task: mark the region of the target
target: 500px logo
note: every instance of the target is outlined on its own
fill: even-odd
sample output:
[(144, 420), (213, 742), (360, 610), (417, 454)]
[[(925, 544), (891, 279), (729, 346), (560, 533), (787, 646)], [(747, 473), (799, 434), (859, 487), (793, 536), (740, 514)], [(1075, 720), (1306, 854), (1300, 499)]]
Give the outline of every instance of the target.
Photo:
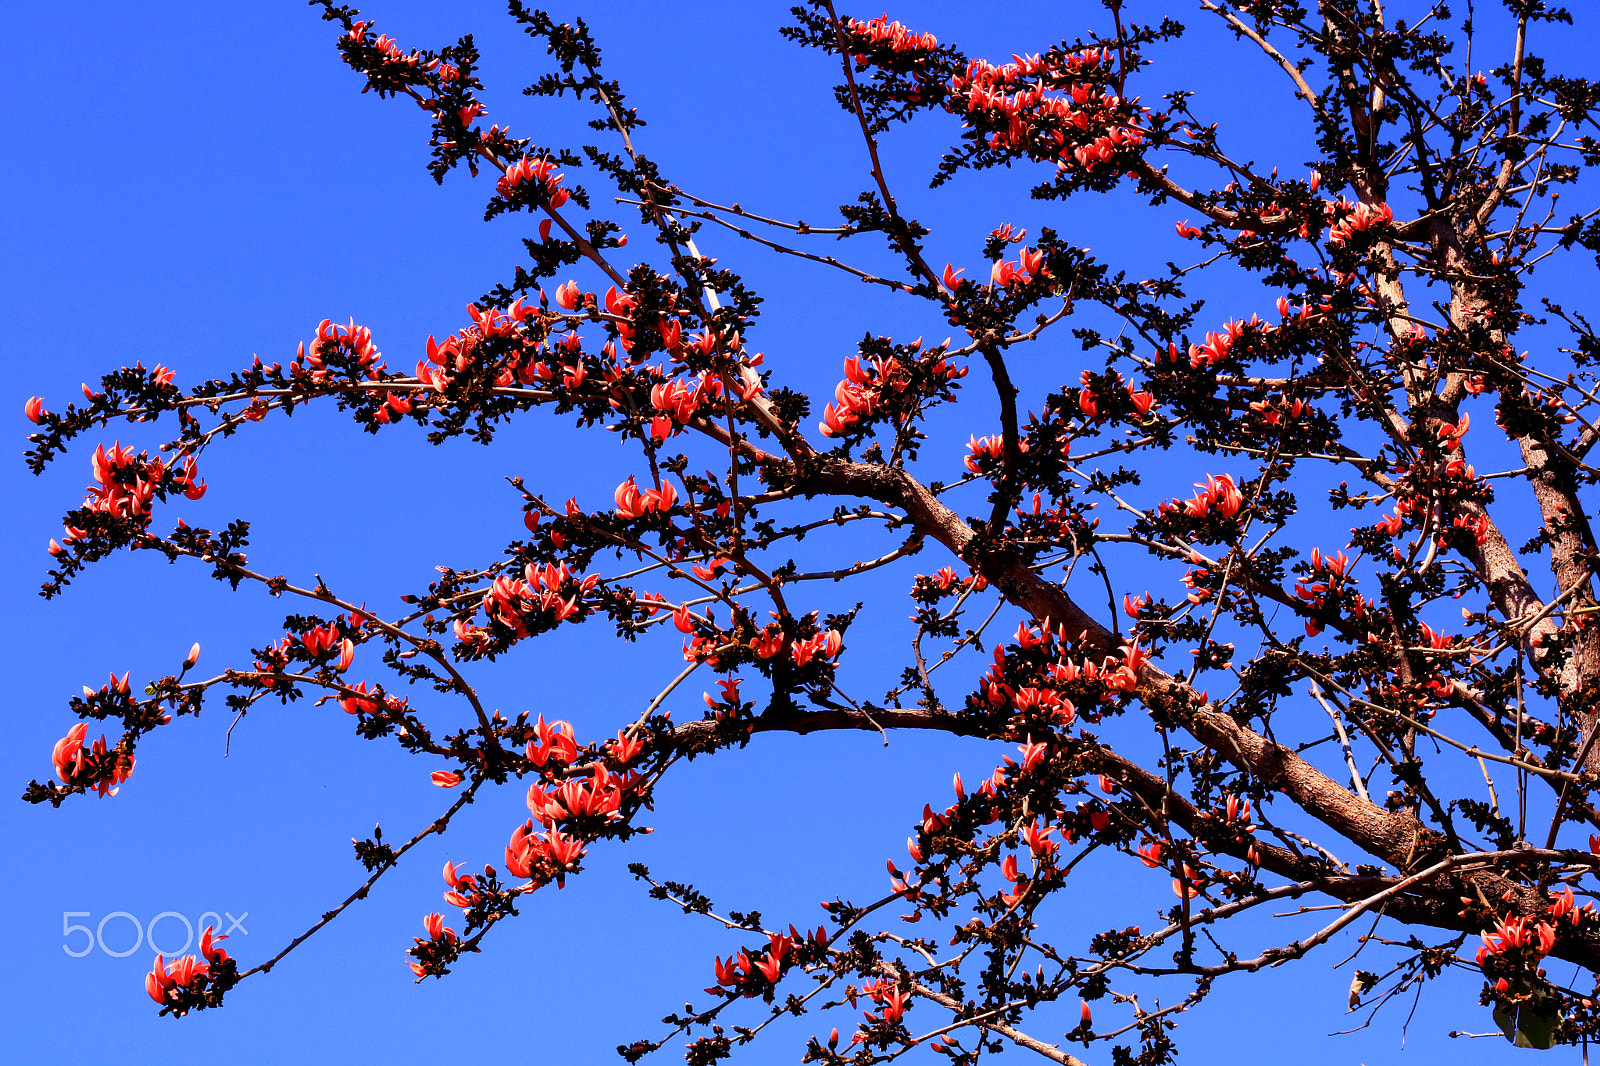
[[(72, 919), (93, 917), (91, 912), (63, 912), (63, 951), (71, 957), (80, 958), (90, 954), (97, 946), (104, 954), (118, 958), (128, 957), (146, 942), (152, 950), (169, 957), (175, 957), (187, 952), (194, 942), (197, 930), (213, 926), (218, 934), (231, 935), (236, 931), (244, 935), (249, 935), (243, 923), (250, 912), (244, 912), (236, 918), (229, 912), (204, 911), (193, 923), (180, 912), (168, 911), (156, 915), (145, 925), (127, 911), (115, 911), (104, 915), (95, 926), (76, 923)], [(123, 950), (115, 950), (106, 943), (107, 926), (120, 918), (130, 924), (135, 934), (132, 944)], [(181, 923), (185, 938), (180, 946), (174, 947), (157, 943), (157, 929), (164, 922), (162, 937), (175, 938), (176, 930), (172, 928), (173, 923)], [(75, 950), (70, 938), (80, 931), (85, 937), (81, 950)], [(120, 927), (112, 924), (113, 940), (120, 940), (122, 935)], [(229, 924), (223, 929), (224, 917)]]

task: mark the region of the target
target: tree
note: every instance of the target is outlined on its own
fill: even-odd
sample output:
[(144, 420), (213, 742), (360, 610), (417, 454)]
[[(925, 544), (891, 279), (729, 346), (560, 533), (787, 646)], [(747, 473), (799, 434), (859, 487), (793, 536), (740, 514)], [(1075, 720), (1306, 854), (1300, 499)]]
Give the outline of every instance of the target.
[[(120, 724), (115, 742), (74, 725), (24, 798), (53, 805), (126, 782), (140, 741), (219, 696), (234, 716), (307, 698), (339, 705), (362, 737), (429, 757), (453, 802), (413, 838), (355, 842), (369, 877), (314, 933), (480, 795), (527, 784), (529, 810), (491, 866), (444, 868), (452, 919), (430, 914), (409, 955), (419, 981), (470, 963), (491, 932), (576, 876), (602, 841), (625, 853), (665, 775), (696, 757), (736, 758), (757, 734), (932, 731), (993, 742), (993, 774), (927, 804), (881, 899), (831, 901), (818, 927), (718, 909), (698, 889), (636, 867), (654, 895), (747, 934), (744, 948), (709, 965), (706, 997), (621, 1051), (629, 1059), (686, 1039), (690, 1063), (718, 1061), (773, 1019), (847, 1002), (867, 1015), (804, 1045), (806, 1061), (881, 1061), (918, 1042), (959, 1063), (1011, 1044), (1059, 1062), (1106, 1060), (1168, 1062), (1176, 1017), (1242, 975), (1296, 961), (1361, 922), (1350, 1001), (1377, 1007), (1452, 970), (1482, 971), (1482, 1002), (1507, 1038), (1526, 1047), (1588, 1040), (1600, 929), (1583, 875), (1595, 868), (1599, 644), (1592, 624), (1592, 370), (1600, 340), (1543, 261), (1600, 252), (1599, 209), (1557, 207), (1566, 185), (1583, 198), (1598, 89), (1547, 64), (1529, 45), (1572, 18), (1537, 2), (1508, 3), (1505, 24), (1352, 4), (1201, 3), (1239, 50), (1298, 94), (1318, 145), (1310, 166), (1247, 164), (1185, 92), (1141, 98), (1150, 57), (1182, 40), (1176, 21), (1140, 24), (1116, 2), (1078, 37), (996, 65), (901, 23), (797, 7), (787, 37), (838, 66), (837, 98), (858, 129), (872, 184), (827, 227), (702, 200), (652, 161), (646, 130), (587, 29), (512, 3), (512, 14), (554, 61), (528, 92), (585, 106), (606, 144), (558, 149), (484, 125), (474, 43), (408, 51), (349, 8), (321, 2), (343, 58), (380, 97), (408, 98), (428, 113), (434, 177), (464, 168), (495, 182), (486, 216), (527, 215), (527, 257), (412, 367), (384, 362), (365, 325), (322, 323), (296, 354), (182, 391), (167, 368), (123, 367), (64, 409), (30, 400), (34, 470), (112, 422), (175, 421), (178, 435), (158, 453), (96, 443), (90, 498), (66, 515), (45, 595), (122, 549), (154, 552), (297, 603), (281, 637), (211, 677), (190, 657), (139, 691), (125, 674), (71, 702), (77, 717)], [(312, 404), (346, 410), (366, 431), (490, 442), (515, 420), (545, 412), (629, 444), (637, 467), (599, 506), (513, 478), (527, 531), (498, 557), (440, 575), (391, 613), (350, 592), (256, 568), (245, 522), (158, 532), (158, 510), (205, 493), (200, 463), (214, 443)], [(1175, 223), (1174, 264), (1153, 274), (1004, 219), (967, 246), (967, 272), (932, 257), (933, 230), (904, 212), (883, 160), (885, 139), (907, 123), (949, 130), (953, 145), (924, 172), (948, 196), (1001, 165), (1028, 176), (1044, 222), (1066, 202), (1119, 196)], [(726, 261), (699, 253), (710, 232), (803, 260), (928, 307), (953, 330), (941, 344), (866, 333), (822, 405), (756, 351), (762, 301)], [(651, 642), (683, 641), (683, 667), (652, 700), (589, 737), (546, 715), (503, 715), (479, 698), (474, 675), (529, 641), (579, 627), (615, 630), (619, 662)], [(909, 583), (914, 630), (902, 678), (880, 698), (850, 683), (853, 645), (882, 652), (857, 623), (867, 608), (833, 587), (885, 573)], [(206, 1009), (299, 944), (246, 967), (209, 937), (197, 955), (155, 963), (145, 986), (164, 1014)], [(1171, 885), (1167, 913), (1086, 931), (1058, 917), (1085, 882), (1116, 866)], [(1267, 911), (1296, 906), (1322, 923), (1273, 940)], [(706, 690), (704, 715), (670, 714), (689, 679)], [(617, 191), (615, 212), (572, 179), (581, 167)], [(465, 728), (437, 724), (447, 698), (469, 709)], [(1073, 360), (1064, 372), (1027, 362), (1039, 350)], [(892, 543), (857, 561), (864, 529)], [(1545, 969), (1551, 957), (1578, 967), (1570, 982)]]

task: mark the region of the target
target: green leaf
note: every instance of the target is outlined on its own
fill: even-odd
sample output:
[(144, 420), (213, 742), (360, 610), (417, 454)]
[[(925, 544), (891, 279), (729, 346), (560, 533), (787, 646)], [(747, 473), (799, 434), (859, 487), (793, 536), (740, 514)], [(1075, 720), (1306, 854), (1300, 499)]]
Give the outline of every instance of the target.
[(1555, 1033), (1561, 1019), (1555, 1004), (1549, 997), (1539, 996), (1529, 1002), (1521, 1004), (1500, 1004), (1494, 1010), (1493, 1017), (1513, 1046), (1545, 1050), (1555, 1046)]

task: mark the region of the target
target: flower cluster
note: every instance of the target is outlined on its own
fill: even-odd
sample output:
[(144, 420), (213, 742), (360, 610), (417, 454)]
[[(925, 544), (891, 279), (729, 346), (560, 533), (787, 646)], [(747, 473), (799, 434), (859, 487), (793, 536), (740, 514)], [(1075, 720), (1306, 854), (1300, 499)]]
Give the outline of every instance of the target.
[(560, 829), (552, 828), (542, 835), (532, 833), (533, 823), (529, 821), (518, 827), (513, 833), (505, 851), (505, 860), (508, 870), (516, 877), (528, 879), (532, 888), (555, 880), (559, 888), (564, 886), (565, 875), (570, 871), (576, 870), (585, 850), (584, 841), (564, 834)]
[(972, 711), (1010, 712), (1009, 733), (1022, 736), (1032, 727), (1070, 726), (1081, 710), (1067, 694), (1071, 693), (1096, 703), (1108, 702), (1137, 688), (1139, 672), (1151, 656), (1137, 645), (1124, 645), (1116, 657), (1105, 657), (1098, 663), (1089, 658), (1072, 658), (1065, 642), (1047, 620), (1036, 627), (1025, 623), (1019, 624), (1013, 647), (996, 646), (990, 670), (980, 679), (977, 692), (968, 698)]
[(430, 334), (425, 351), (426, 359), (417, 363), (415, 375), (419, 383), (442, 392), (477, 366), (490, 344), (497, 342), (510, 349), (515, 357), (502, 364), (495, 364), (489, 374), (496, 388), (509, 388), (519, 383), (526, 385), (552, 380), (550, 367), (538, 359), (538, 345), (511, 342), (517, 338), (520, 325), (539, 318), (541, 313), (537, 308), (528, 307), (519, 299), (506, 309), (483, 308), (471, 303), (467, 309), (473, 324), (440, 341)]
[[(579, 579), (570, 573), (565, 565), (548, 564), (542, 568), (527, 563), (520, 578), (501, 575), (495, 579), (481, 601), (482, 608), (490, 620), (508, 629), (519, 639), (544, 631), (575, 617), (581, 619), (585, 613), (582, 596), (593, 591), (599, 580), (598, 574)], [(454, 625), (456, 635), (467, 647), (478, 647), (489, 642), (488, 634), (458, 618)]]
[(742, 679), (735, 677), (716, 681), (716, 685), (722, 690), (720, 698), (715, 698), (710, 693), (702, 692), (702, 698), (709, 710), (710, 716), (718, 720), (725, 720), (739, 717), (749, 709), (749, 705), (742, 701), (740, 691)]
[(1219, 476), (1208, 475), (1206, 482), (1193, 484), (1199, 491), (1192, 499), (1167, 501), (1158, 505), (1158, 514), (1164, 515), (1170, 512), (1176, 512), (1192, 518), (1202, 517), (1213, 513), (1223, 518), (1234, 518), (1243, 506), (1245, 500), (1229, 474)]
[(562, 175), (555, 170), (556, 164), (546, 158), (536, 159), (525, 157), (507, 168), (496, 184), (497, 192), (509, 201), (524, 190), (536, 190), (550, 208), (561, 208), (569, 198), (569, 192), (561, 187)]
[(791, 643), (791, 654), (794, 664), (798, 667), (803, 667), (814, 658), (829, 660), (836, 658), (842, 647), (842, 635), (836, 630), (830, 630), (805, 639), (796, 640)]
[(424, 917), (424, 926), (428, 938), (414, 938), (415, 944), (407, 953), (415, 958), (410, 965), (413, 972), (419, 979), (428, 976), (442, 976), (446, 967), (459, 953), (458, 945), (459, 939), (455, 931), (444, 925), (443, 915), (435, 912)]
[[(121, 783), (131, 775), (135, 761), (134, 756), (119, 749), (109, 749), (104, 734), (90, 747), (83, 746), (88, 726), (81, 722), (73, 726), (65, 736), (56, 743), (52, 751), (52, 762), (61, 781), (67, 785), (92, 789), (102, 796), (115, 795)], [(112, 685), (124, 694), (128, 691), (126, 674), (120, 681), (113, 676)]]
[(1328, 239), (1330, 243), (1337, 245), (1345, 244), (1357, 234), (1389, 224), (1393, 221), (1393, 211), (1387, 203), (1372, 205), (1365, 203), (1352, 204), (1346, 200), (1339, 200), (1325, 204), (1325, 213), (1331, 222)]
[(369, 328), (354, 323), (353, 319), (344, 326), (334, 324), (327, 318), (319, 323), (309, 350), (302, 342), (289, 368), (291, 376), (315, 382), (326, 381), (334, 369), (343, 369), (355, 379), (376, 380), (382, 372), (381, 353), (376, 350)]
[(983, 591), (987, 586), (987, 581), (978, 573), (965, 578), (958, 575), (952, 567), (944, 566), (931, 575), (919, 574), (914, 581), (911, 596), (914, 601), (924, 604), (934, 604), (946, 597), (968, 591)]
[[(1087, 418), (1096, 419), (1113, 414), (1115, 409), (1102, 411), (1102, 406), (1109, 407), (1112, 395), (1099, 391), (1107, 385), (1086, 369), (1080, 376), (1081, 386), (1077, 393), (1077, 404), (1080, 412)], [(1120, 374), (1112, 370), (1108, 375), (1111, 384), (1123, 386), (1120, 391), (1125, 392), (1134, 416), (1140, 420), (1147, 418), (1155, 405), (1155, 398), (1151, 393), (1141, 390), (1132, 382), (1123, 382)]]
[[(1394, 513), (1382, 518), (1371, 527), (1385, 536), (1394, 537), (1405, 527), (1408, 518), (1423, 518), (1425, 522), (1436, 504), (1444, 504), (1454, 511), (1457, 501), (1487, 502), (1492, 497), (1471, 464), (1467, 463), (1462, 452), (1462, 438), (1470, 428), (1470, 416), (1463, 413), (1457, 423), (1440, 423), (1433, 435), (1442, 456), (1442, 462), (1410, 465), (1398, 464), (1393, 469), (1394, 481), (1391, 491), (1394, 498)], [(1479, 509), (1457, 512), (1451, 520), (1451, 528), (1461, 531), (1472, 544), (1480, 547), (1487, 540), (1490, 526), (1488, 517)]]
[(1013, 57), (1013, 62), (996, 66), (983, 59), (971, 59), (964, 74), (954, 75), (948, 86), (951, 96), (946, 108), (991, 131), (985, 140), (989, 147), (1019, 151), (1040, 159), (1054, 158), (1060, 170), (1127, 170), (1123, 157), (1145, 144), (1145, 133), (1137, 124), (1136, 108), (1100, 87), (1104, 78), (1105, 51), (1092, 48), (1060, 57)]
[(1265, 325), (1253, 314), (1249, 321), (1236, 320), (1226, 323), (1221, 332), (1208, 331), (1203, 345), (1190, 344), (1188, 351), (1189, 366), (1195, 369), (1220, 363), (1227, 359), (1235, 342), (1249, 330), (1270, 331), (1271, 327)]
[[(1311, 581), (1296, 581), (1294, 595), (1305, 603), (1307, 610), (1314, 612), (1324, 612), (1338, 602), (1356, 582), (1348, 573), (1350, 563), (1345, 553), (1341, 552), (1336, 555), (1323, 555), (1319, 549), (1313, 548), (1310, 557)], [(1349, 609), (1352, 615), (1360, 617), (1365, 614), (1368, 603), (1359, 593), (1349, 592), (1351, 599)], [(1315, 619), (1307, 619), (1306, 629), (1308, 636), (1316, 636), (1323, 630), (1323, 624)]]
[(1019, 251), (1018, 262), (1014, 265), (1008, 260), (998, 260), (991, 266), (991, 284), (999, 288), (1008, 289), (1023, 280), (1034, 277), (1047, 277), (1049, 272), (1044, 265), (1044, 254), (1041, 250), (1024, 248)]
[(191, 1009), (214, 1005), (224, 987), (231, 982), (234, 968), (227, 952), (216, 943), (228, 937), (214, 935), (214, 927), (208, 926), (202, 934), (199, 956), (186, 955), (168, 964), (159, 953), (145, 979), (146, 991), (154, 1001), (179, 1017)]
[[(1549, 955), (1555, 946), (1560, 925), (1564, 921), (1575, 928), (1595, 915), (1595, 906), (1592, 902), (1578, 908), (1572, 890), (1570, 885), (1548, 905), (1544, 915), (1527, 914), (1506, 916), (1498, 921), (1494, 929), (1480, 934), (1483, 944), (1476, 953), (1475, 961), (1482, 968), (1490, 957), (1505, 954), (1519, 948), (1528, 948), (1539, 959)], [(1462, 901), (1470, 905), (1477, 901), (1465, 896)]]
[(1261, 424), (1267, 426), (1279, 426), (1286, 415), (1291, 421), (1300, 419), (1310, 408), (1299, 398), (1289, 401), (1280, 396), (1274, 396), (1262, 401), (1252, 401), (1249, 405), (1249, 409), (1260, 417)]
[(613, 493), (617, 512), (622, 518), (636, 519), (655, 512), (669, 513), (677, 501), (676, 491), (670, 483), (664, 483), (660, 489), (640, 490), (631, 474)]
[[(1494, 915), (1494, 928), (1481, 933), (1482, 943), (1474, 957), (1485, 978), (1483, 1003), (1498, 1002), (1502, 1007), (1523, 1008), (1524, 1018), (1537, 1024), (1539, 1014), (1549, 1015), (1551, 990), (1541, 964), (1558, 946), (1565, 930), (1580, 937), (1582, 928), (1593, 924), (1597, 913), (1592, 902), (1578, 908), (1570, 885), (1546, 904), (1543, 913)], [(1487, 904), (1481, 895), (1461, 897), (1463, 919), (1482, 914)], [(1508, 903), (1515, 894), (1509, 890), (1500, 898)], [(1502, 1010), (1496, 1009), (1496, 1021), (1502, 1020)]]
[(788, 934), (768, 933), (768, 947), (753, 954), (744, 948), (724, 961), (720, 956), (715, 958), (714, 967), (717, 985), (706, 989), (708, 994), (717, 995), (728, 989), (744, 997), (762, 996), (770, 1003), (773, 998), (773, 990), (784, 972), (800, 961), (803, 955), (818, 955), (827, 947), (828, 939), (823, 926), (808, 934), (802, 934), (791, 924)]
[(722, 379), (709, 372), (703, 372), (690, 382), (677, 377), (653, 386), (650, 393), (651, 404), (659, 413), (651, 422), (651, 435), (656, 440), (664, 440), (705, 412), (714, 411), (723, 394)]
[(526, 758), (536, 767), (544, 768), (548, 765), (552, 769), (568, 765), (577, 758), (577, 747), (572, 726), (569, 722), (562, 720), (553, 721), (547, 724), (541, 713), (533, 729), (534, 736), (526, 745)]
[[(391, 62), (418, 63), (420, 57), (415, 53), (403, 53), (397, 41), (382, 33), (375, 41), (370, 42), (370, 46), (384, 59)], [(367, 32), (372, 22), (354, 22), (344, 38), (352, 43), (367, 44)]]
[[(704, 359), (719, 351), (732, 355), (742, 353), (742, 343), (738, 334), (707, 329), (692, 337), (687, 335), (682, 320), (690, 311), (677, 307), (677, 294), (669, 289), (655, 292), (647, 302), (630, 292), (619, 292), (614, 286), (608, 289), (603, 302), (604, 312), (616, 331), (619, 345), (637, 364), (651, 350), (664, 350), (676, 362), (688, 361), (697, 356)], [(745, 399), (759, 391), (759, 376), (747, 372), (740, 384), (741, 397)], [(763, 358), (759, 353), (745, 358), (745, 365), (752, 367), (761, 365)], [(585, 294), (573, 307), (587, 303), (593, 298)]]
[[(996, 434), (980, 437), (973, 436), (969, 440), (967, 457), (964, 461), (965, 467), (974, 474), (984, 473), (984, 467), (1000, 460), (1004, 451), (1004, 438)], [(1030, 447), (1027, 441), (1018, 440), (1018, 453), (1025, 454)], [(991, 463), (985, 464), (986, 458)]]
[[(843, 26), (854, 39), (854, 47), (870, 46), (876, 49), (886, 49), (894, 53), (915, 55), (930, 52), (938, 48), (938, 42), (934, 33), (915, 33), (898, 21), (890, 22), (886, 14), (867, 21), (850, 18), (843, 19)], [(866, 64), (867, 55), (858, 54), (853, 57), (858, 64)]]
[(453, 861), (447, 861), (442, 870), (442, 875), (448, 890), (442, 895), (446, 902), (465, 910), (481, 904), (494, 895), (495, 872), (492, 866), (486, 865), (482, 876), (461, 873)]
[(903, 390), (908, 383), (896, 359), (871, 361), (864, 367), (859, 357), (852, 357), (844, 362), (845, 377), (835, 387), (835, 401), (826, 405), (818, 430), (826, 437), (842, 436), (858, 423), (873, 416), (877, 410), (884, 389)]
[(536, 782), (527, 792), (527, 804), (535, 820), (548, 827), (571, 822), (581, 823), (585, 821), (614, 822), (621, 818), (620, 808), (627, 793), (638, 784), (638, 774), (615, 774), (598, 764), (593, 767), (589, 777), (570, 777), (559, 785), (548, 790)]
[[(881, 1008), (878, 1012), (864, 1012), (866, 1026), (893, 1025), (899, 1024), (912, 1000), (909, 992), (882, 978), (878, 978), (861, 986), (857, 991), (865, 995)], [(865, 1040), (864, 1034), (857, 1033), (858, 1038)]]
[[(95, 484), (88, 486), (84, 506), (87, 510), (134, 522), (142, 527), (150, 521), (152, 502), (158, 492), (181, 491), (191, 500), (199, 500), (207, 490), (205, 484), (197, 479), (194, 458), (187, 459), (179, 470), (173, 470), (160, 458), (151, 459), (144, 451), (137, 454), (115, 442), (109, 452), (100, 444), (90, 460)], [(69, 545), (88, 536), (85, 531), (68, 525), (64, 542)], [(52, 554), (59, 554), (52, 540)]]

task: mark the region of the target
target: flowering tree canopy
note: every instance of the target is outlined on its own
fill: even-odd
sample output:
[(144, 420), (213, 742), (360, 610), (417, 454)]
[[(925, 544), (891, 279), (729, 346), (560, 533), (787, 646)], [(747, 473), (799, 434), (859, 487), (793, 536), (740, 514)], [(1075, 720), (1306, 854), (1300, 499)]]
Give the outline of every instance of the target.
[[(73, 402), (29, 401), (33, 470), (86, 443), (94, 482), (51, 545), (47, 598), (113, 552), (150, 551), (297, 604), (252, 660), (201, 670), (199, 644), (171, 675), (85, 688), (70, 709), (117, 731), (90, 742), (87, 720), (73, 724), (23, 798), (53, 805), (128, 783), (142, 739), (219, 698), (236, 717), (273, 700), (339, 707), (361, 737), (426, 757), (448, 802), (410, 839), (354, 842), (369, 877), (302, 936), (262, 959), (234, 958), (208, 930), (197, 955), (155, 960), (145, 987), (164, 1015), (217, 1007), (241, 980), (268, 971), (476, 799), (507, 807), (507, 841), (486, 863), (443, 868), (445, 913), (428, 913), (407, 955), (418, 981), (442, 977), (495, 947), (491, 933), (648, 829), (658, 783), (690, 758), (736, 759), (756, 734), (940, 732), (988, 744), (993, 772), (907, 803), (908, 842), (877, 899), (836, 899), (775, 925), (634, 864), (651, 893), (744, 935), (743, 949), (705, 960), (706, 989), (654, 1034), (618, 1034), (630, 1063), (670, 1043), (697, 1065), (724, 1059), (783, 1015), (818, 1016), (801, 1061), (868, 1065), (921, 1045), (957, 1064), (1010, 1045), (1062, 1064), (1171, 1062), (1178, 1018), (1222, 986), (1306, 957), (1358, 922), (1349, 1001), (1372, 1011), (1452, 970), (1481, 976), (1481, 1012), (1513, 1043), (1542, 1048), (1599, 1038), (1600, 899), (1600, 657), (1590, 451), (1600, 438), (1592, 310), (1552, 299), (1549, 258), (1577, 271), (1600, 254), (1600, 206), (1587, 207), (1600, 88), (1536, 54), (1572, 17), (1538, 0), (1506, 0), (1493, 17), (1422, 4), (1197, 0), (1197, 16), (1228, 28), (1239, 74), (1297, 96), (1318, 157), (1250, 163), (1186, 91), (1144, 96), (1140, 79), (1186, 28), (1109, 0), (996, 61), (886, 17), (852, 17), (825, 0), (795, 8), (785, 35), (832, 81), (871, 183), (826, 226), (701, 198), (656, 163), (645, 124), (587, 28), (511, 2), (511, 15), (549, 54), (548, 70), (525, 91), (587, 110), (598, 144), (561, 147), (488, 125), (472, 39), (429, 51), (393, 40), (354, 9), (318, 0), (344, 61), (372, 91), (425, 112), (434, 178), (462, 170), (492, 184), (485, 215), (527, 224), (526, 257), (462, 316), (386, 359), (366, 324), (322, 321), (296, 350), (186, 389), (166, 366), (115, 369)], [(321, 580), (279, 576), (251, 560), (245, 520), (214, 529), (161, 518), (165, 507), (204, 496), (206, 452), (309, 403), (337, 407), (369, 432), (489, 442), (513, 419), (550, 418), (626, 444), (635, 472), (578, 498), (552, 498), (536, 473), (511, 478), (505, 502), (526, 532), (470, 569), (445, 567), (391, 610)], [(643, 645), (682, 645), (682, 669), (591, 736), (545, 713), (505, 715), (482, 702), (473, 678), (524, 643), (578, 625), (623, 663)], [(797, 352), (796, 338), (768, 335), (735, 259), (759, 254), (842, 272), (949, 325), (943, 341), (865, 333), (854, 352)], [(895, 183), (926, 182), (948, 197), (998, 167), (1032, 187), (1032, 216), (940, 238), (967, 249), (959, 263), (931, 258), (934, 225), (908, 216)], [(1169, 233), (1168, 268), (1152, 273), (1073, 243), (1062, 202), (1133, 196)], [(882, 694), (852, 682), (852, 657), (891, 655), (847, 583), (898, 579), (911, 620), (899, 683)], [(1072, 921), (1072, 898), (1112, 870), (1161, 885), (1165, 906), (1100, 929)], [(880, 146), (906, 123), (937, 129), (949, 145), (916, 175), (890, 174)], [(103, 439), (113, 422), (169, 422), (176, 432), (155, 455)], [(800, 362), (840, 366), (831, 398), (800, 390)], [(445, 705), (466, 707), (468, 727), (440, 726)]]

